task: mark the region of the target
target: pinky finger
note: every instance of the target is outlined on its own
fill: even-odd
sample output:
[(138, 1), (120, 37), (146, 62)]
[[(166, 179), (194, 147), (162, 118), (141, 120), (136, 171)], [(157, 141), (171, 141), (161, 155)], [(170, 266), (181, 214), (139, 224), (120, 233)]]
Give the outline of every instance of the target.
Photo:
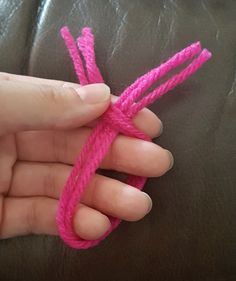
[[(4, 199), (2, 211), (2, 220), (0, 226), (0, 238), (4, 239), (16, 236), (19, 236), (31, 234), (37, 234), (58, 235), (58, 232), (56, 224), (56, 213), (58, 202), (58, 200), (44, 197), (20, 198), (13, 198), (9, 197)], [(74, 218), (74, 227), (75, 231), (81, 238), (90, 240), (97, 239), (105, 233), (110, 226), (110, 222), (108, 217), (96, 210), (81, 204), (80, 203)]]

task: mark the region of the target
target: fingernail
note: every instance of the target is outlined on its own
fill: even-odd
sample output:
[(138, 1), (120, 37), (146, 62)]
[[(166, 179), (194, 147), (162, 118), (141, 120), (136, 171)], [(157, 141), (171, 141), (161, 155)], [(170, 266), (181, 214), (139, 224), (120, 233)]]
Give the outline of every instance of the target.
[(163, 132), (163, 124), (160, 120), (160, 126), (159, 133), (159, 137)]
[(153, 203), (152, 205), (152, 200), (148, 194), (144, 192), (141, 193), (148, 199), (148, 207), (146, 213), (147, 214), (151, 211), (152, 207)]
[(173, 167), (174, 163), (174, 158), (171, 152), (169, 151), (168, 151), (170, 158), (170, 163), (169, 170)]
[(78, 94), (83, 101), (88, 104), (94, 104), (104, 102), (110, 99), (110, 88), (106, 85), (102, 83), (98, 83), (100, 84), (94, 84), (88, 85), (81, 87), (77, 87), (79, 88), (75, 89)]

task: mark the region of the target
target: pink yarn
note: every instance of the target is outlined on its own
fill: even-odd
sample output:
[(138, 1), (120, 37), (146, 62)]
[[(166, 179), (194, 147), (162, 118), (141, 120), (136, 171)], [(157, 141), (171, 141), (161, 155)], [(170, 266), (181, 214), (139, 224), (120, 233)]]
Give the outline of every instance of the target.
[[(132, 119), (140, 110), (149, 105), (166, 93), (184, 81), (195, 72), (211, 57), (211, 53), (205, 49), (201, 50), (201, 44), (197, 42), (184, 49), (175, 55), (166, 62), (155, 68), (139, 78), (122, 93), (116, 103), (110, 106), (106, 112), (102, 115), (83, 148), (78, 158), (66, 183), (60, 199), (56, 218), (60, 236), (66, 244), (73, 248), (80, 249), (85, 249), (96, 245), (111, 233), (119, 224), (120, 220), (110, 216), (111, 227), (102, 237), (96, 240), (85, 240), (79, 237), (75, 232), (73, 228), (73, 216), (82, 194), (107, 153), (111, 144), (119, 133), (148, 141), (152, 141), (147, 135), (137, 129), (132, 123)], [(76, 74), (81, 85), (104, 82), (102, 76), (96, 64), (94, 49), (94, 37), (90, 28), (86, 27), (82, 29), (82, 34), (77, 40), (77, 45), (69, 31), (68, 27), (62, 27), (61, 33), (73, 62)], [(152, 91), (141, 99), (141, 96), (159, 79), (175, 68), (192, 59), (192, 61), (189, 65)], [(141, 190), (146, 182), (146, 178), (137, 176), (130, 175), (127, 179), (127, 183)]]

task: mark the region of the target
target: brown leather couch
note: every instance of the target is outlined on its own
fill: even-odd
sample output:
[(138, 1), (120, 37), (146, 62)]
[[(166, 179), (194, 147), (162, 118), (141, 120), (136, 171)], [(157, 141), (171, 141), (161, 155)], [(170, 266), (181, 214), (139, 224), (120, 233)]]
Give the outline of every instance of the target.
[(150, 179), (145, 188), (154, 201), (153, 211), (142, 221), (135, 223), (124, 223), (107, 239), (98, 247), (85, 251), (75, 251), (65, 246), (57, 237), (31, 236), (0, 241), (0, 281), (28, 280), (33, 281), (71, 280), (90, 281), (94, 280), (115, 281), (119, 280), (126, 281), (236, 281), (236, 225), (235, 221), (236, 201), (236, 23), (236, 1), (232, 0), (165, 0), (66, 0), (0, 0), (0, 71), (71, 81), (77, 81), (63, 42), (59, 35), (59, 28), (65, 24), (69, 26), (75, 36), (85, 24), (92, 27), (96, 37), (96, 46), (97, 60), (107, 83), (111, 86), (113, 93), (118, 94), (139, 75), (145, 72), (190, 43), (198, 40), (213, 53), (213, 58), (197, 74), (156, 103), (150, 108), (164, 121), (164, 134), (155, 141), (173, 152), (175, 159), (175, 165), (172, 171), (161, 178)]

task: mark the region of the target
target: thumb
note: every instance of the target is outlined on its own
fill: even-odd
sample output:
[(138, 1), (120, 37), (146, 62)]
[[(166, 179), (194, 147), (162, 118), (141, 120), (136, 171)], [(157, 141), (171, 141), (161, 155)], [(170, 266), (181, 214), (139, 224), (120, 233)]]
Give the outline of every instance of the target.
[(19, 131), (49, 129), (63, 129), (77, 127), (85, 124), (100, 116), (108, 107), (110, 103), (110, 88), (104, 84), (95, 84), (87, 85), (82, 87), (77, 84), (69, 83), (65, 83), (63, 87), (33, 84), (25, 82), (2, 81), (0, 84), (0, 102), (1, 106), (0, 111), (0, 135)]

